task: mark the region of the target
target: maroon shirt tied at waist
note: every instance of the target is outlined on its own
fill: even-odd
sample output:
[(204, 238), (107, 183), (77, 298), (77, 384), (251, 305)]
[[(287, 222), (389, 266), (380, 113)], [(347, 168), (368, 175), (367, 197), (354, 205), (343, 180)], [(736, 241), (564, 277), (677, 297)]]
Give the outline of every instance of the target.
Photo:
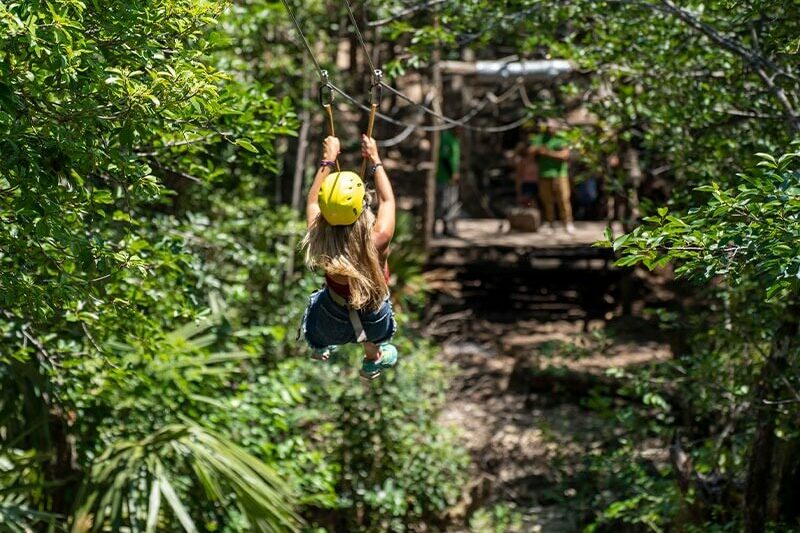
[[(350, 289), (349, 284), (342, 284), (335, 281), (326, 273), (325, 280), (328, 288), (342, 298), (349, 301), (350, 297)], [(388, 265), (388, 261), (384, 265), (384, 273), (387, 284), (389, 282), (390, 274)]]

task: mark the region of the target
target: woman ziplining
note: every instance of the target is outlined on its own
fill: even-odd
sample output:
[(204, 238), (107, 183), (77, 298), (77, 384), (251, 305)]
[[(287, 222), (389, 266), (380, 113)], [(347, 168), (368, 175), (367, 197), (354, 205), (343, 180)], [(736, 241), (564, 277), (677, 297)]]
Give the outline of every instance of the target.
[[(310, 296), (299, 333), (303, 335), (312, 351), (312, 360), (328, 361), (336, 347), (355, 342), (363, 344), (364, 354), (360, 374), (366, 380), (376, 379), (386, 369), (396, 365), (398, 357), (397, 349), (389, 342), (396, 331), (396, 322), (389, 298), (387, 257), (395, 226), (395, 202), (392, 187), (381, 161), (372, 132), (376, 115), (386, 120), (378, 111), (383, 86), (409, 101), (408, 97), (382, 82), (382, 72), (374, 67), (348, 0), (344, 0), (355, 30), (365, 52), (371, 69), (370, 107), (362, 106), (369, 111), (368, 128), (361, 141), (363, 161), (360, 174), (340, 170), (338, 160), (340, 145), (334, 129), (333, 108), (334, 92), (353, 99), (330, 82), (327, 71), (321, 68), (287, 1), (282, 0), (323, 82), (319, 93), (320, 103), (326, 114), (330, 135), (323, 141), (323, 157), (307, 197), (307, 232), (301, 244), (306, 253), (306, 263), (309, 268), (321, 268), (325, 273), (325, 286)], [(371, 195), (363, 184), (369, 162), (379, 202), (376, 215), (371, 210)], [(460, 125), (479, 112), (474, 111), (459, 122), (436, 113), (448, 126), (436, 126), (435, 130)], [(422, 111), (433, 113), (428, 107), (417, 105)]]
[(387, 261), (390, 243), (395, 229), (395, 200), (391, 184), (380, 158), (375, 140), (365, 134), (361, 141), (362, 155), (370, 164), (379, 203), (376, 216), (371, 209), (371, 194), (358, 174), (347, 171), (332, 172), (340, 152), (339, 139), (331, 135), (324, 140), (322, 161), (309, 191), (306, 208), (308, 230), (302, 242), (306, 255), (306, 264), (311, 268), (322, 268), (325, 273), (325, 286), (311, 295), (302, 323), (302, 333), (312, 351), (312, 360), (327, 361), (337, 346), (357, 342), (363, 344), (364, 354), (360, 374), (366, 381), (379, 377), (382, 371), (395, 365), (398, 358), (397, 349), (389, 342), (396, 331), (396, 323), (390, 301), (388, 288), (389, 274)]
[[(363, 379), (372, 380), (380, 376), (383, 370), (395, 366), (398, 358), (397, 349), (389, 342), (396, 331), (396, 323), (389, 296), (389, 273), (387, 261), (390, 243), (395, 229), (395, 201), (392, 187), (379, 155), (376, 142), (372, 137), (375, 117), (381, 96), (381, 71), (373, 67), (368, 126), (361, 140), (362, 163), (360, 175), (349, 171), (340, 171), (338, 160), (341, 145), (335, 133), (333, 113), (334, 88), (328, 79), (327, 71), (320, 68), (287, 2), (283, 1), (319, 72), (321, 80), (320, 103), (326, 113), (329, 132), (323, 143), (321, 162), (309, 191), (306, 204), (307, 232), (301, 244), (306, 253), (306, 265), (311, 269), (321, 268), (325, 273), (325, 286), (310, 295), (300, 330), (312, 352), (312, 360), (328, 361), (333, 351), (341, 345), (357, 342), (362, 344), (364, 351), (360, 374)], [(378, 198), (377, 216), (371, 209), (372, 192), (366, 190), (365, 183), (368, 162)]]

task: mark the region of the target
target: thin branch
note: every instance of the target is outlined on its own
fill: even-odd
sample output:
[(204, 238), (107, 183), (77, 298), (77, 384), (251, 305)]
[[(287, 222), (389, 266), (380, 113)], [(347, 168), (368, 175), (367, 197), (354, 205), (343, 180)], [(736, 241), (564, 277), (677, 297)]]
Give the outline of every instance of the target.
[(800, 399), (796, 398), (791, 399), (777, 400), (773, 400), (761, 399), (762, 403), (766, 405), (782, 405), (796, 403), (800, 403)]
[(83, 331), (87, 338), (95, 349), (99, 352), (102, 353), (102, 351), (100, 347), (94, 339), (85, 323), (82, 320), (80, 323)]
[(163, 171), (175, 176), (191, 181), (198, 183), (204, 183), (201, 179), (181, 171), (176, 170), (165, 166), (158, 161), (157, 159), (150, 157), (150, 161), (152, 161), (156, 168)]
[(120, 368), (113, 363), (105, 356), (103, 351), (91, 334), (88, 328), (85, 323), (81, 321), (80, 323), (83, 330), (87, 338), (95, 349), (97, 350), (98, 354), (105, 362), (107, 364), (113, 368), (118, 369)]
[(159, 154), (161, 150), (168, 148), (183, 146), (204, 142), (217, 136), (221, 136), (226, 138), (234, 134), (234, 132), (212, 132), (212, 133), (193, 139), (186, 139), (182, 141), (170, 142), (165, 143), (152, 151), (148, 152), (142, 151), (135, 151), (136, 155), (146, 157), (151, 157)]
[(400, 11), (389, 17), (382, 19), (370, 22), (366, 25), (369, 27), (379, 27), (390, 23), (396, 20), (420, 11), (423, 11), (432, 7), (446, 2), (448, 0), (430, 0), (423, 4), (416, 5)]
[(768, 59), (745, 47), (740, 43), (723, 35), (713, 27), (701, 21), (688, 11), (676, 5), (670, 0), (661, 0), (662, 4), (674, 15), (689, 26), (703, 34), (714, 42), (743, 59), (750, 65), (781, 104), (791, 127), (796, 131), (800, 131), (800, 119), (782, 88), (776, 86), (771, 76), (765, 71), (765, 67), (794, 79), (796, 79), (784, 71)]
[(730, 109), (723, 111), (727, 114), (734, 116), (746, 118), (760, 119), (767, 120), (784, 120), (785, 117), (781, 115), (772, 115), (761, 113), (749, 111), (745, 111), (734, 109)]

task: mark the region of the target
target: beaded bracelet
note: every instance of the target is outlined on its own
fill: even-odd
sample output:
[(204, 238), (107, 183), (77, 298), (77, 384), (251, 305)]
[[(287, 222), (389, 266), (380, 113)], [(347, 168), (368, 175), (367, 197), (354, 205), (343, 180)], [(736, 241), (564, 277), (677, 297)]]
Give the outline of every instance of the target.
[(335, 162), (334, 161), (326, 160), (322, 160), (320, 165), (321, 167), (325, 167), (327, 166), (332, 168), (335, 166)]

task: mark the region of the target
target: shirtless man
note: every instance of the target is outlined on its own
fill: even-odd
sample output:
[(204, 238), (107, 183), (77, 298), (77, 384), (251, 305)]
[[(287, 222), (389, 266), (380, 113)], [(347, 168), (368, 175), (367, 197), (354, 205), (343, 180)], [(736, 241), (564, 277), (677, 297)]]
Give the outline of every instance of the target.
[(518, 149), (515, 160), (515, 177), (517, 204), (523, 207), (532, 207), (538, 195), (538, 188), (539, 174), (536, 159), (537, 152), (535, 147), (525, 144)]

